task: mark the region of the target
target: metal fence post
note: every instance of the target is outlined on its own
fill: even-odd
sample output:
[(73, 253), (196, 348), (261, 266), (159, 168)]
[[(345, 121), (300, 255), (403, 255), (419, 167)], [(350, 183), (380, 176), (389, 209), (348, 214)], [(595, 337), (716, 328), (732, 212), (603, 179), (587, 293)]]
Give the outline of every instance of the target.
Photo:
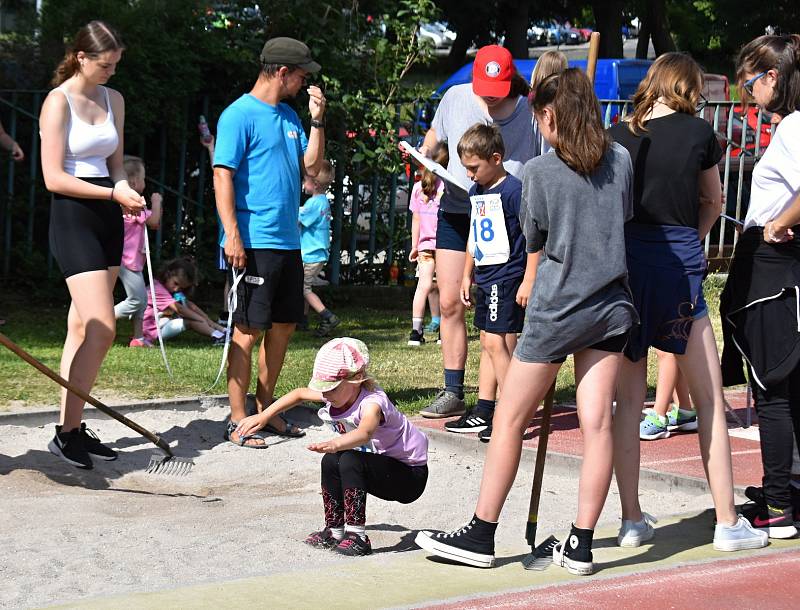
[[(31, 147), (29, 152), (30, 162), (30, 178), (27, 227), (27, 253), (31, 254), (33, 250), (36, 185), (38, 175), (39, 159), (39, 149), (38, 120), (32, 120), (32, 128)], [(38, 91), (33, 94), (33, 114), (38, 116), (41, 102), (41, 96)]]
[(183, 225), (184, 219), (183, 200), (185, 184), (186, 150), (187, 147), (186, 142), (187, 130), (186, 126), (188, 110), (188, 100), (184, 105), (183, 119), (180, 134), (180, 154), (178, 172), (178, 183), (177, 187), (178, 193), (177, 197), (176, 212), (175, 243), (174, 252), (176, 257), (180, 255), (181, 251), (181, 244), (183, 236)]
[[(352, 181), (352, 195), (351, 218), (351, 234), (349, 252), (349, 257), (350, 279), (353, 280), (356, 267), (356, 255), (358, 232), (358, 217), (360, 213), (360, 185), (354, 178)], [(354, 168), (354, 173), (358, 173), (358, 168)]]
[(377, 220), (378, 210), (378, 198), (379, 180), (378, 175), (376, 172), (373, 176), (370, 201), (370, 222), (368, 247), (369, 265), (373, 265), (374, 261), (376, 246)]
[[(162, 125), (160, 132), (159, 152), (160, 156), (159, 183), (163, 185), (165, 183), (166, 165), (166, 155), (167, 141), (166, 126)], [(156, 232), (155, 257), (158, 262), (161, 256), (161, 249), (163, 237), (163, 228), (164, 224), (162, 220)], [(160, 187), (159, 191), (163, 197), (164, 191), (163, 187)]]
[(340, 279), (341, 257), (341, 242), (343, 218), (343, 198), (344, 200), (343, 190), (344, 170), (342, 161), (335, 164), (334, 200), (333, 211), (333, 223), (330, 264), (331, 270), (330, 283), (335, 286), (339, 285)]
[[(205, 147), (201, 146), (200, 155), (198, 162), (198, 181), (197, 188), (195, 222), (195, 236), (198, 244), (202, 244), (202, 233), (206, 218), (204, 207), (204, 194), (206, 175)], [(208, 95), (204, 95), (202, 105), (202, 114), (207, 118), (209, 106), (209, 99)]]
[[(3, 266), (3, 275), (8, 276), (10, 269), (11, 250), (12, 236), (12, 214), (14, 191), (14, 159), (9, 155), (7, 166), (7, 200), (5, 230), (4, 243), (4, 250), (5, 254)], [(12, 102), (11, 117), (9, 125), (8, 134), (14, 140), (16, 140), (17, 134), (17, 108), (18, 96), (16, 92), (12, 92)]]

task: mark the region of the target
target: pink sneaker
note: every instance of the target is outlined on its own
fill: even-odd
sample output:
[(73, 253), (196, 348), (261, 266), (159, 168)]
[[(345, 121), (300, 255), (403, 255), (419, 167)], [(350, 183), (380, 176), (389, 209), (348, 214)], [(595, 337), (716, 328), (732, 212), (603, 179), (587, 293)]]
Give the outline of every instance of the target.
[(129, 343), (129, 347), (151, 347), (152, 343), (148, 340), (143, 338), (142, 339), (132, 338)]

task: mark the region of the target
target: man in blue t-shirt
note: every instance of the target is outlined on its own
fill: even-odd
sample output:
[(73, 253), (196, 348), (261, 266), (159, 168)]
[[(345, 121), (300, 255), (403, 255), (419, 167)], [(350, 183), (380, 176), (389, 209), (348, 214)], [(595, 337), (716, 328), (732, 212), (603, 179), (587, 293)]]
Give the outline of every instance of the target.
[[(245, 270), (237, 290), (237, 306), (233, 316), (235, 324), (228, 361), (228, 386), (231, 414), (225, 438), (241, 446), (266, 448), (265, 440), (257, 434), (242, 438), (235, 431), (236, 425), (246, 414), (246, 393), (250, 383), (252, 350), (263, 331), (264, 335), (260, 350), (256, 401), (259, 412), (272, 402), (274, 390), (290, 338), (303, 315), (303, 278), (298, 221), (301, 179), (305, 175), (316, 176), (324, 157), (324, 126), (325, 98), (317, 86), (308, 87), (311, 132), (307, 138), (297, 113), (281, 101), (296, 96), (310, 74), (318, 72), (321, 66), (313, 61), (308, 47), (300, 41), (284, 37), (267, 40), (261, 54), (261, 70), (252, 90), (235, 101), (220, 115), (214, 159), (214, 184), (217, 208), (224, 230), (221, 244), (232, 270)], [(275, 419), (266, 429), (285, 436), (299, 436), (300, 432), (287, 426), (282, 419)]]

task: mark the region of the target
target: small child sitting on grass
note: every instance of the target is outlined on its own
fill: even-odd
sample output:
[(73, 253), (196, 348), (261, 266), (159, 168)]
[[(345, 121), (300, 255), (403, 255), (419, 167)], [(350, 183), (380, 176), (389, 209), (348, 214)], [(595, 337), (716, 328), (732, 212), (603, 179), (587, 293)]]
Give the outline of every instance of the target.
[(368, 375), (369, 353), (365, 343), (353, 338), (337, 338), (326, 343), (317, 354), (308, 388), (298, 388), (283, 396), (261, 413), (244, 418), (238, 425), (237, 431), (241, 440), (265, 427), (271, 419), (302, 401), (324, 402), (318, 416), (339, 435), (330, 440), (309, 445), (308, 450), (325, 454), (322, 460), (322, 495), (324, 507), (325, 525), (322, 530), (311, 534), (305, 539), (305, 543), (318, 548), (333, 549), (338, 553), (349, 556), (369, 555), (373, 550), (365, 529), (365, 507), (368, 493), (384, 500), (408, 504), (418, 499), (424, 491), (428, 475), (427, 459), (428, 439), (395, 406), (380, 387)]
[[(173, 338), (188, 328), (211, 338), (214, 345), (224, 345), (226, 328), (211, 320), (197, 305), (187, 299), (185, 293), (196, 285), (197, 271), (194, 262), (188, 258), (178, 258), (166, 262), (160, 269), (154, 282), (155, 299), (159, 314), (159, 325), (163, 340)], [(143, 331), (145, 339), (153, 343), (158, 337), (152, 299), (152, 291), (148, 290), (148, 300), (143, 319)]]

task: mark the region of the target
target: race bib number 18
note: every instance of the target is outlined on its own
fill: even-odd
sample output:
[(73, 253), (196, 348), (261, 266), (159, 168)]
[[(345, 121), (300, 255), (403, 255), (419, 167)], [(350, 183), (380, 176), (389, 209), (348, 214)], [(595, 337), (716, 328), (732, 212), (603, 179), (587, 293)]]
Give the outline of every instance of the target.
[(510, 253), (510, 248), (501, 198), (500, 194), (490, 194), (486, 195), (474, 195), (470, 197), (471, 206), (470, 229), (470, 234), (468, 242), (468, 250), (474, 258), (476, 266), (501, 264), (508, 261)]

